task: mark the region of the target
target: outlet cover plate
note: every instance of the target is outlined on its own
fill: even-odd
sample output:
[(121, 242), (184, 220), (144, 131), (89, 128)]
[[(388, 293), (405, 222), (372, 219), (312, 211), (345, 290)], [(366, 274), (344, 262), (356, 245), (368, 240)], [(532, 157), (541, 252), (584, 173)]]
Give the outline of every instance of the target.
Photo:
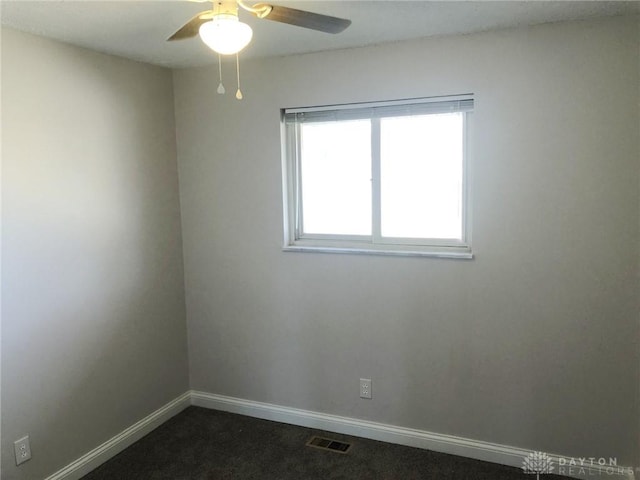
[(31, 459), (31, 451), (30, 447), (29, 436), (27, 435), (18, 440), (14, 441), (14, 446), (16, 462), (16, 465), (19, 465)]
[(360, 378), (360, 398), (369, 399), (373, 398), (372, 397), (372, 383), (371, 379)]

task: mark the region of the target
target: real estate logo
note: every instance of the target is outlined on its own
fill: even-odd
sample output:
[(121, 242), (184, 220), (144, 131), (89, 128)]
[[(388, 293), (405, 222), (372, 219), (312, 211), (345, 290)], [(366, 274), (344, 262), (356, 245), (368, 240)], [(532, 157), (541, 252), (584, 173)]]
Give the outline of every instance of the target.
[(546, 453), (540, 452), (533, 452), (523, 459), (523, 472), (529, 474), (536, 474), (536, 480), (539, 480), (539, 474), (549, 474), (554, 470), (553, 461)]

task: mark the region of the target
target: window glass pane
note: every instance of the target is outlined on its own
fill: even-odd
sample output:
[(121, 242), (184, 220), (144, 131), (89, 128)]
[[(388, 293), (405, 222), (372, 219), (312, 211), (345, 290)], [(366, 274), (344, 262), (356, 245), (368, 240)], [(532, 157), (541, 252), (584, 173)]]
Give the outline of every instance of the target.
[(371, 149), (370, 120), (354, 120), (350, 121), (307, 123), (301, 124), (301, 156), (300, 160), (303, 228), (304, 233), (354, 235), (371, 235)]
[(382, 118), (381, 123), (381, 233), (382, 237), (462, 239), (463, 113), (449, 113), (428, 115)]

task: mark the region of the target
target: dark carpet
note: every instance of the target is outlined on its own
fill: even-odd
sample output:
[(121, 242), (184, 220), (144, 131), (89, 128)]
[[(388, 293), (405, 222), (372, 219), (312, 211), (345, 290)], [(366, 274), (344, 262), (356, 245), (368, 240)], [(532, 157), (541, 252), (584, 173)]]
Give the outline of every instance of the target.
[[(451, 479), (534, 480), (537, 476), (525, 473), (520, 469), (430, 451), (326, 432), (197, 407), (190, 407), (185, 410), (86, 476), (81, 480), (217, 480), (221, 479), (300, 480), (376, 479), (399, 480), (446, 480)], [(312, 435), (320, 435), (353, 444), (347, 455), (305, 446)], [(564, 477), (545, 475), (545, 479), (559, 479)]]

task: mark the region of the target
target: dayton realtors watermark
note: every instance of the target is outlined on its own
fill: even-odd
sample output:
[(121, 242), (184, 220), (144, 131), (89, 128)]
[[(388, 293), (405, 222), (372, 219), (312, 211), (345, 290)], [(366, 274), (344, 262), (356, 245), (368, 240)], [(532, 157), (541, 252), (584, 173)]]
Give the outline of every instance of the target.
[(548, 474), (553, 473), (565, 476), (629, 476), (633, 474), (633, 468), (628, 467), (618, 466), (617, 458), (613, 457), (606, 458), (602, 457), (559, 457), (555, 458), (543, 452), (532, 452), (523, 458), (523, 472), (529, 474), (536, 474), (536, 478), (539, 479), (541, 474)]

